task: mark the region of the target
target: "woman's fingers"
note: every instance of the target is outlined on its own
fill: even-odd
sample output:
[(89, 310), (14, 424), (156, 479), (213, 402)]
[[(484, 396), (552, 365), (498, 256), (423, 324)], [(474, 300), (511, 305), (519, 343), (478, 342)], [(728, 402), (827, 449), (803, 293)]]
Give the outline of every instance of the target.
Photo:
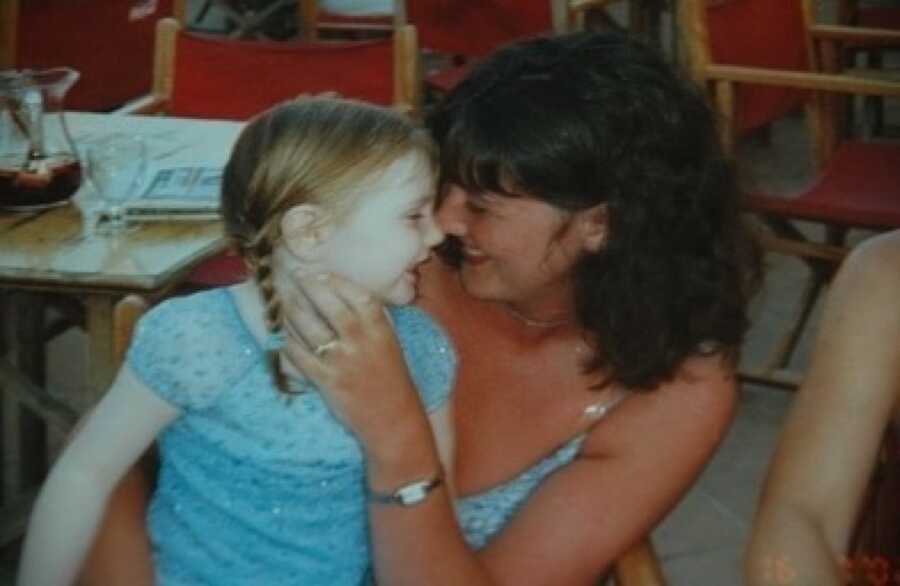
[(325, 323), (341, 338), (352, 334), (351, 329), (360, 322), (369, 322), (383, 314), (381, 305), (372, 294), (349, 280), (336, 275), (328, 275), (304, 279), (299, 286)]
[(382, 305), (373, 294), (351, 281), (337, 275), (329, 275), (328, 282), (331, 289), (343, 302), (345, 306), (359, 316), (365, 318), (370, 318), (383, 315), (382, 309)]
[(289, 334), (287, 343), (281, 351), (283, 356), (287, 358), (299, 372), (311, 380), (319, 382), (324, 374), (322, 362), (313, 349), (306, 343), (293, 337)]
[(311, 303), (301, 302), (292, 303), (294, 310), (286, 313), (285, 327), (286, 333), (296, 337), (303, 342), (312, 350), (337, 338), (338, 334), (325, 316), (321, 315), (317, 309)]

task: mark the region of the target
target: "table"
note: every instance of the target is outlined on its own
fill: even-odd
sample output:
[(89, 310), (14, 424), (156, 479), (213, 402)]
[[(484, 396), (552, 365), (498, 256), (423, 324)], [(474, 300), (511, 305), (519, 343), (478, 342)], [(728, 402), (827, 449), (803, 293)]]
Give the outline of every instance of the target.
[[(81, 391), (61, 402), (41, 386), (41, 374), (25, 359), (13, 363), (0, 356), (0, 387), (3, 391), (4, 505), (8, 505), (22, 489), (21, 477), (13, 470), (24, 462), (19, 413), (21, 402), (55, 428), (64, 429), (103, 394), (116, 372), (112, 346), (112, 316), (115, 303), (126, 294), (136, 293), (149, 298), (159, 298), (169, 292), (194, 265), (224, 249), (225, 243), (221, 221), (145, 223), (118, 239), (92, 236), (86, 226), (87, 211), (96, 203), (92, 187), (86, 181), (69, 205), (38, 212), (22, 213), (0, 211), (0, 289), (10, 293), (34, 295), (31, 300), (15, 308), (15, 321), (24, 322), (43, 318), (43, 310), (32, 302), (47, 293), (84, 306), (84, 326), (88, 339), (86, 377)], [(223, 165), (242, 124), (238, 122), (106, 114), (67, 113), (67, 123), (79, 149), (116, 132), (137, 133), (145, 138), (151, 167)], [(17, 351), (22, 357), (24, 347), (41, 342), (27, 339), (28, 327), (18, 327)], [(48, 132), (59, 132), (58, 128), (49, 127)]]

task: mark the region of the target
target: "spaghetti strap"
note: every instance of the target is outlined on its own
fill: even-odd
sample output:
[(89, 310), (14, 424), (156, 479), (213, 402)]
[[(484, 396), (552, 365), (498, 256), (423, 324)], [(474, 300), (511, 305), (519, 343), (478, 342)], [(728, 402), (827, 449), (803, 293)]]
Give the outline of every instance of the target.
[(616, 407), (626, 398), (630, 395), (630, 392), (625, 390), (617, 390), (613, 397), (594, 403), (586, 407), (583, 412), (586, 419), (592, 422), (592, 425), (603, 418)]

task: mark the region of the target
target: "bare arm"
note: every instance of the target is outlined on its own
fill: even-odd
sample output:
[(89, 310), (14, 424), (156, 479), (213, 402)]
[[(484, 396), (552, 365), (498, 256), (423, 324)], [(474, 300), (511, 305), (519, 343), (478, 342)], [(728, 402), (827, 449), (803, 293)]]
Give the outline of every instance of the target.
[(132, 466), (115, 488), (107, 503), (106, 512), (77, 582), (79, 586), (153, 586), (155, 582), (155, 570), (153, 564), (152, 549), (146, 527), (146, 513), (152, 491), (152, 475), (147, 469), (156, 464), (154, 451), (145, 454), (142, 460), (150, 460), (150, 464)]
[[(516, 584), (570, 586), (593, 584), (599, 574), (671, 509), (700, 473), (730, 423), (736, 398), (736, 383), (731, 368), (717, 357), (690, 359), (675, 380), (652, 393), (632, 397), (595, 428), (582, 448), (582, 456), (547, 481), (492, 544), (481, 552), (472, 551), (464, 541), (447, 490), (438, 488), (425, 502), (408, 508), (395, 505), (371, 504), (370, 513), (374, 562), (379, 583), (394, 586)], [(388, 332), (378, 310), (364, 300), (352, 301), (350, 310), (321, 292), (311, 294), (337, 330), (343, 346), (322, 359), (294, 344), (287, 347), (293, 361), (327, 391), (329, 403), (356, 432), (366, 452), (368, 482), (376, 491), (387, 492), (437, 469), (440, 464), (434, 437), (421, 411), (393, 338), (375, 332)], [(303, 330), (303, 318), (294, 321)]]
[[(734, 379), (717, 359), (705, 359), (689, 366), (696, 379), (676, 381), (650, 394), (631, 397), (598, 426), (583, 447), (583, 453), (574, 462), (547, 480), (489, 546), (476, 554), (463, 541), (444, 494), (411, 510), (373, 505), (371, 511), (375, 563), (381, 583), (394, 585), (431, 584), (585, 586), (595, 584), (598, 576), (609, 568), (615, 559), (654, 526), (681, 499), (708, 461), (731, 421), (736, 396)], [(401, 482), (402, 473), (394, 473), (390, 462), (373, 465), (369, 474), (379, 482)]]
[(125, 367), (120, 372), (111, 389), (95, 409), (84, 427), (67, 447), (53, 468), (39, 495), (29, 524), (18, 581), (22, 586), (37, 585), (43, 586), (73, 583), (88, 551), (103, 514), (108, 495), (129, 466), (136, 461), (155, 437), (159, 430), (178, 415), (178, 411), (148, 389)]
[[(770, 468), (753, 528), (746, 564), (747, 583), (752, 586), (783, 584), (826, 586), (842, 584), (840, 558), (844, 555), (877, 453), (881, 435), (896, 406), (900, 385), (900, 231), (864, 243), (849, 257), (837, 275), (829, 295), (808, 374), (796, 398)], [(772, 571), (776, 565), (787, 571), (780, 574)]]

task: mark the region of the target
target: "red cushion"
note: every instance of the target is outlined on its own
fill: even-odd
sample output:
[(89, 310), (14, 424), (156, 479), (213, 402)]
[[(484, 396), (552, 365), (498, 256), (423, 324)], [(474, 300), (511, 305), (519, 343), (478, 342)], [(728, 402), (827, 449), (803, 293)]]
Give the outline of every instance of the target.
[(279, 102), (301, 94), (335, 91), (346, 97), (356, 98), (390, 106), (393, 100), (393, 48), (391, 39), (354, 42), (290, 42), (236, 41), (181, 32), (177, 40), (174, 85), (170, 114), (176, 116), (234, 119), (245, 119)]
[(880, 229), (900, 227), (900, 146), (886, 143), (866, 143), (854, 141), (848, 141), (841, 144), (830, 160), (825, 172), (811, 188), (797, 197), (789, 198), (759, 194), (755, 194), (749, 198), (750, 208), (764, 212), (854, 227), (864, 227)]
[(532, 36), (546, 32), (552, 28), (551, 4), (550, 0), (416, 0), (407, 3), (408, 19), (418, 28), (421, 46), (437, 51), (468, 56), (484, 56), (499, 46), (520, 38)]
[(78, 70), (83, 76), (66, 97), (66, 108), (77, 110), (108, 110), (149, 92), (151, 88), (155, 23), (158, 19), (172, 14), (172, 0), (158, 0), (153, 12), (154, 2), (131, 0), (5, 0), (20, 2), (16, 67), (38, 69), (66, 65)]
[[(807, 69), (807, 61), (803, 17), (799, 0), (732, 0), (711, 6), (707, 9), (710, 47), (713, 62), (719, 64), (751, 66), (801, 71)], [(790, 89), (741, 84), (737, 92), (736, 129), (739, 134), (767, 125), (802, 103), (805, 98), (805, 92)]]
[(199, 264), (190, 272), (185, 281), (188, 285), (199, 287), (214, 287), (231, 285), (245, 280), (248, 275), (247, 269), (241, 257), (232, 252), (223, 252)]

